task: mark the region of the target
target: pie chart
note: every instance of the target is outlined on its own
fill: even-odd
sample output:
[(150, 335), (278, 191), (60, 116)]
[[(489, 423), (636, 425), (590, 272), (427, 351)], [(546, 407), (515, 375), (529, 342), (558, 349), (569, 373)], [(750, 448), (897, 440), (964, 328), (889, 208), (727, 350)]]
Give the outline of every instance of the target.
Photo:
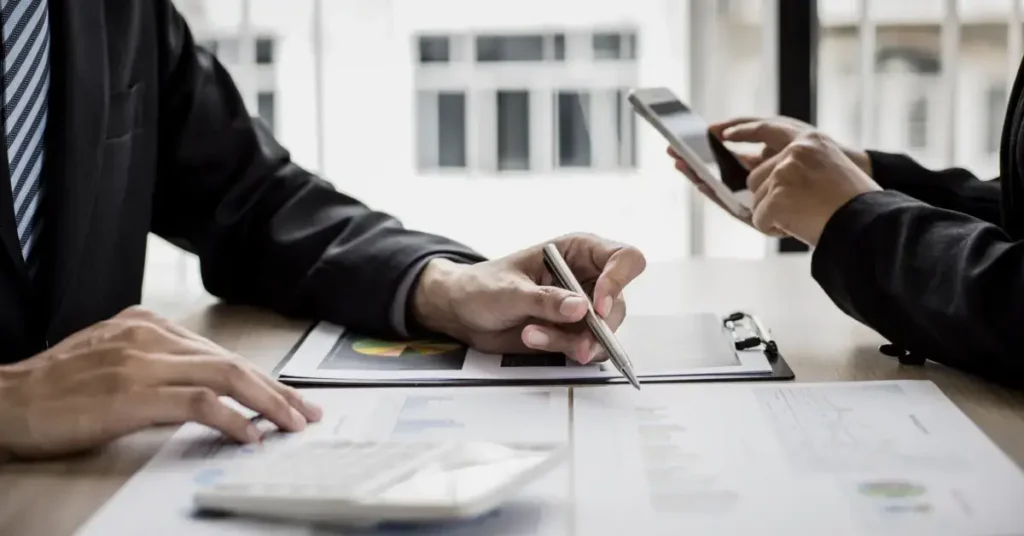
[(458, 350), (462, 347), (455, 343), (442, 343), (427, 341), (415, 341), (397, 342), (372, 339), (361, 339), (353, 342), (352, 350), (363, 355), (381, 357), (426, 356), (444, 354)]

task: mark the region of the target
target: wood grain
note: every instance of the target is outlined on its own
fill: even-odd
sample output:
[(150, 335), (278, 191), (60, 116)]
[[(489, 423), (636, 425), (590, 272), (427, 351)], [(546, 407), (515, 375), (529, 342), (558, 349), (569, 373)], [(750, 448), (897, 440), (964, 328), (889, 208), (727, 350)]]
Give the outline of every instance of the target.
[[(811, 279), (806, 255), (755, 261), (733, 260), (699, 260), (668, 264), (654, 264), (626, 291), (631, 314), (642, 315), (702, 311), (728, 312), (741, 309), (760, 314), (801, 382), (897, 379), (926, 379), (934, 381), (981, 429), (1019, 465), (1024, 466), (1024, 395), (932, 363), (922, 367), (905, 367), (876, 351), (883, 339), (840, 313)], [(143, 466), (175, 429), (169, 427), (129, 436), (93, 453), (54, 462), (0, 465), (0, 536), (40, 536), (73, 534), (137, 469)], [(309, 324), (253, 309), (217, 304), (207, 296), (186, 296), (181, 299), (201, 304), (195, 313), (178, 319), (183, 325), (243, 355), (269, 372)]]

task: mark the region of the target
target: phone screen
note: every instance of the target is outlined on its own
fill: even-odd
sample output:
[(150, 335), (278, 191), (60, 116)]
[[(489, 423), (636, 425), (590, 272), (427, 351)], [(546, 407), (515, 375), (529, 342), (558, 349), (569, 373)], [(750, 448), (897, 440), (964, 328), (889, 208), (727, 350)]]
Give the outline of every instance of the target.
[(657, 115), (661, 122), (689, 147), (710, 167), (717, 170), (723, 182), (731, 191), (735, 192), (747, 189), (747, 170), (724, 144), (709, 132), (707, 123), (679, 100), (650, 103), (649, 108)]

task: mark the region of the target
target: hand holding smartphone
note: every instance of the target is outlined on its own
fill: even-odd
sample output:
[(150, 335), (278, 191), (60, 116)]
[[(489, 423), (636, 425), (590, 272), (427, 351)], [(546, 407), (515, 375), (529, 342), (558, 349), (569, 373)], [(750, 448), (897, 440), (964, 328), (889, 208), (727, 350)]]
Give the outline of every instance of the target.
[(748, 170), (724, 144), (710, 132), (708, 123), (678, 99), (672, 91), (664, 87), (634, 89), (627, 98), (635, 112), (658, 130), (670, 145), (675, 153), (684, 161), (699, 181), (711, 191), (720, 205), (741, 220), (750, 221), (753, 196), (747, 187)]

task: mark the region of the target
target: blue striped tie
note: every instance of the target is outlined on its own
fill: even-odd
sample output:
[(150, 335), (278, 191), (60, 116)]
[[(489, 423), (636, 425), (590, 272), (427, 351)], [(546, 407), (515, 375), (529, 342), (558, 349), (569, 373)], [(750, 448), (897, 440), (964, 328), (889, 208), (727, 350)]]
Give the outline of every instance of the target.
[(47, 100), (50, 81), (50, 35), (47, 0), (1, 0), (3, 28), (3, 122), (16, 224), (22, 253), (31, 268), (35, 267), (31, 254), (42, 225), (42, 212), (37, 209), (44, 192), (41, 174), (44, 158), (44, 134), (46, 129), (48, 110)]

